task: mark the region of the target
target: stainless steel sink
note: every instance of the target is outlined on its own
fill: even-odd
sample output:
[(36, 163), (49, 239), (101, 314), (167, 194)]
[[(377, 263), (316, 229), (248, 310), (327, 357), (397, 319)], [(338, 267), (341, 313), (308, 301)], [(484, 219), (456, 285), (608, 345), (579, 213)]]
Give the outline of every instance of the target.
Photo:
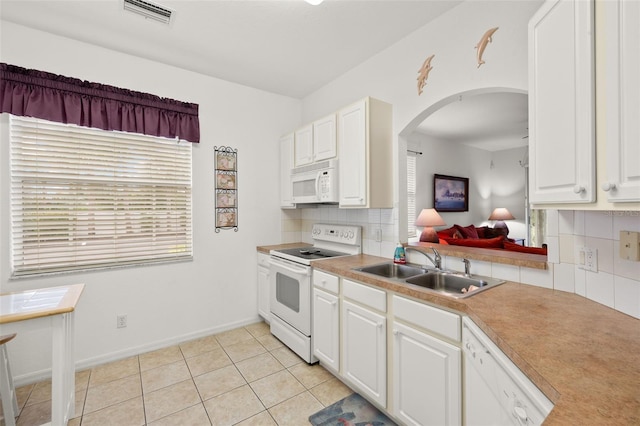
[(506, 281), (493, 278), (476, 276), (465, 276), (453, 273), (443, 272), (436, 272), (432, 273), (419, 275), (406, 279), (407, 283), (426, 288), (452, 297), (459, 298), (469, 297), (480, 292), (503, 283)]
[(403, 279), (418, 275), (427, 273), (429, 271), (422, 267), (415, 265), (401, 264), (397, 264), (390, 262), (383, 263), (354, 269), (358, 271), (372, 274), (386, 278), (399, 279)]
[(392, 262), (387, 262), (363, 267), (355, 268), (353, 270), (404, 283), (415, 285), (446, 296), (457, 298), (464, 298), (469, 297), (501, 284), (506, 281), (483, 276), (466, 276), (458, 273), (435, 269), (430, 269), (418, 265), (404, 264), (396, 264)]

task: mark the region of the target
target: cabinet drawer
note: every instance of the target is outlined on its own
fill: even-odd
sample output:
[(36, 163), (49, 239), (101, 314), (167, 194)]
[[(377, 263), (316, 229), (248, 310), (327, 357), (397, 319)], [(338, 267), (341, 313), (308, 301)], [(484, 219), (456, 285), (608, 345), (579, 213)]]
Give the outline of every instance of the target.
[(461, 318), (459, 315), (408, 299), (394, 295), (392, 300), (394, 317), (431, 331), (458, 342), (461, 341)]
[(382, 312), (386, 312), (387, 309), (386, 304), (386, 292), (381, 290), (360, 284), (349, 280), (343, 279), (343, 294), (345, 298), (348, 298), (367, 306)]
[(318, 271), (313, 271), (313, 285), (335, 294), (339, 293), (339, 277), (324, 272)]
[(270, 256), (262, 253), (258, 253), (257, 256), (257, 261), (259, 266), (262, 266), (266, 268), (269, 268), (269, 260)]

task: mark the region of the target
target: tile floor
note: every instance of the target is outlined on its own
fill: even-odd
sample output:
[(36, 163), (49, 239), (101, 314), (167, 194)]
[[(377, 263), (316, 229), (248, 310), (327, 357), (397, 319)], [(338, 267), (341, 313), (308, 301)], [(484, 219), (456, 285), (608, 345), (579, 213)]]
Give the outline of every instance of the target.
[[(114, 362), (76, 373), (76, 417), (69, 422), (69, 426), (115, 425), (119, 426), (218, 425), (308, 425), (308, 416), (349, 395), (353, 392), (320, 365), (309, 366), (271, 334), (266, 323), (262, 322)], [(16, 389), (21, 410), (17, 422), (18, 426), (38, 425), (50, 421), (51, 382), (41, 382)]]

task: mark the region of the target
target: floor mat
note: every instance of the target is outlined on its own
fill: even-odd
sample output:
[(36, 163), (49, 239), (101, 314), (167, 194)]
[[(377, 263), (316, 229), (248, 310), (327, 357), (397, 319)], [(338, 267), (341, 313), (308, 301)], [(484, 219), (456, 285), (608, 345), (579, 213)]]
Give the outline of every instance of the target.
[(331, 426), (335, 425), (346, 426), (396, 426), (396, 424), (374, 406), (358, 394), (355, 393), (333, 404), (310, 416), (309, 420), (313, 426)]

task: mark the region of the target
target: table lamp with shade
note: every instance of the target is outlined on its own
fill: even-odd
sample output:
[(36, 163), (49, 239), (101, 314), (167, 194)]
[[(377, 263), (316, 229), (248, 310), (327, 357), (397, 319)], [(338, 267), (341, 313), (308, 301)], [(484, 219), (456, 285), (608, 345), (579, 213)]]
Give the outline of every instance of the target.
[(437, 234), (433, 227), (436, 226), (442, 226), (447, 225), (442, 218), (435, 209), (431, 208), (432, 209), (423, 209), (419, 215), (416, 220), (415, 225), (424, 227), (420, 237), (420, 242), (429, 242), (438, 243), (439, 239)]
[(491, 214), (488, 220), (496, 221), (494, 225), (494, 229), (501, 231), (503, 235), (507, 236), (509, 234), (509, 230), (504, 220), (512, 220), (516, 218), (505, 208), (496, 208)]

